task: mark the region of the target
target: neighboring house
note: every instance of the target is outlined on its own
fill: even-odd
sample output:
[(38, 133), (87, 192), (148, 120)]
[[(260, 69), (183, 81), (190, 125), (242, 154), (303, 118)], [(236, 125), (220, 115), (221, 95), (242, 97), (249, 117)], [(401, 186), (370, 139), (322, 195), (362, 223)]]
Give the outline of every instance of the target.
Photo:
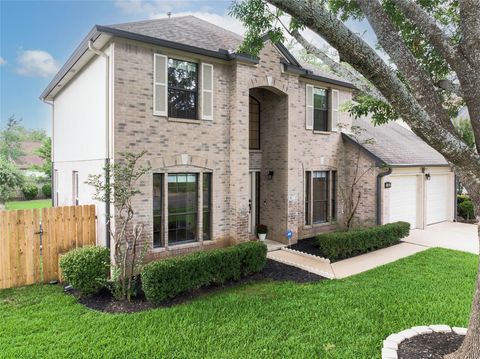
[[(41, 98), (53, 104), (53, 139), (54, 189), (56, 205), (92, 203), (93, 189), (83, 183), (89, 174), (100, 173), (106, 163), (117, 160), (121, 152), (147, 150), (146, 159), (153, 170), (138, 183), (143, 194), (135, 198), (134, 204), (139, 220), (145, 224), (144, 240), (150, 247), (149, 258), (185, 253), (193, 250), (223, 246), (253, 237), (257, 223), (268, 225), (268, 239), (285, 242), (288, 228), (293, 232), (292, 241), (335, 229), (342, 215), (342, 202), (338, 190), (353, 177), (352, 159), (358, 148), (339, 129), (339, 125), (350, 127), (352, 119), (340, 110), (343, 103), (351, 99), (354, 86), (332, 75), (307, 70), (281, 45), (267, 41), (258, 59), (235, 53), (243, 37), (191, 16), (105, 26), (95, 26), (42, 94)], [(358, 212), (358, 223), (366, 225), (411, 218), (410, 211), (403, 217), (395, 213), (395, 194), (386, 200), (387, 190), (377, 188), (377, 175), (387, 172), (383, 164), (397, 165), (386, 160), (378, 160), (362, 149), (362, 166), (375, 166), (359, 185), (363, 194)], [(105, 222), (106, 204), (97, 203), (99, 244), (106, 241)], [(392, 184), (391, 193), (397, 190), (393, 174), (400, 170), (395, 168), (389, 180)], [(417, 168), (432, 164), (427, 156), (424, 163), (413, 163)], [(380, 199), (391, 205), (387, 207), (376, 209)], [(418, 213), (419, 191), (415, 196)]]
[(30, 175), (40, 177), (44, 175), (44, 173), (40, 171), (32, 170), (31, 166), (40, 166), (43, 164), (43, 160), (36, 152), (42, 145), (42, 141), (22, 141), (21, 144), (21, 148), (23, 155), (15, 162), (16, 166), (26, 174), (30, 176)]

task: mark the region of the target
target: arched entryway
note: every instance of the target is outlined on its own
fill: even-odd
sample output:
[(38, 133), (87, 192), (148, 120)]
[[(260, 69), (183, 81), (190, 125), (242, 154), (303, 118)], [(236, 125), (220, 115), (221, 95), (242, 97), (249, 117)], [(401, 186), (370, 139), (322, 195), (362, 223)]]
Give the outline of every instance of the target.
[(269, 230), (268, 239), (285, 242), (285, 232), (287, 228), (288, 204), (288, 95), (273, 87), (263, 86), (250, 89), (249, 94), (249, 210), (249, 231), (253, 237), (256, 233), (256, 224), (266, 224)]

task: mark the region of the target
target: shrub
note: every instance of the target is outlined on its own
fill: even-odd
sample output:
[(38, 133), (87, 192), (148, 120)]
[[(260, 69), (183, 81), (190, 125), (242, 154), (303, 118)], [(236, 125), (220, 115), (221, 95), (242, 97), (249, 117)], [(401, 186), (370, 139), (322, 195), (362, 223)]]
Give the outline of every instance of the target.
[(467, 220), (469, 220), (475, 218), (475, 216), (473, 203), (470, 199), (464, 201), (458, 205), (458, 215)]
[(173, 297), (185, 291), (211, 284), (220, 284), (230, 280), (237, 280), (241, 277), (260, 271), (265, 266), (267, 249), (263, 242), (253, 241), (227, 248), (217, 249), (202, 252), (198, 252), (179, 257), (175, 257), (152, 262), (144, 266), (141, 275), (142, 287), (147, 299), (153, 302), (160, 302), (168, 298)]
[(96, 293), (106, 284), (109, 275), (110, 261), (110, 254), (108, 248), (104, 247), (86, 246), (85, 247), (74, 249), (62, 256), (60, 260), (60, 266), (64, 280), (72, 285), (76, 289), (80, 291), (84, 295)]
[(25, 183), (22, 188), (22, 192), (26, 200), (31, 200), (35, 199), (38, 194), (38, 188), (35, 184), (31, 183)]
[(406, 222), (397, 222), (368, 228), (356, 229), (348, 231), (341, 231), (322, 234), (316, 237), (317, 244), (321, 251), (329, 258), (333, 260), (346, 258), (383, 248), (399, 243), (400, 239), (408, 236), (410, 228), (410, 224)]
[(42, 191), (43, 195), (47, 198), (51, 198), (52, 188), (50, 183), (49, 183), (42, 185)]

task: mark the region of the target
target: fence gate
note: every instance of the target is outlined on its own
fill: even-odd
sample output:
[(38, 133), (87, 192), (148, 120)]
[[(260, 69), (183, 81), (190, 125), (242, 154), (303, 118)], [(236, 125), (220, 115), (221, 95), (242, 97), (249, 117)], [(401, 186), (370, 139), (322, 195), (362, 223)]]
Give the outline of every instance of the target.
[(58, 280), (58, 261), (59, 255), (65, 253), (73, 248), (96, 244), (96, 226), (95, 205), (85, 205), (83, 206), (72, 206), (26, 210), (0, 211), (0, 289)]

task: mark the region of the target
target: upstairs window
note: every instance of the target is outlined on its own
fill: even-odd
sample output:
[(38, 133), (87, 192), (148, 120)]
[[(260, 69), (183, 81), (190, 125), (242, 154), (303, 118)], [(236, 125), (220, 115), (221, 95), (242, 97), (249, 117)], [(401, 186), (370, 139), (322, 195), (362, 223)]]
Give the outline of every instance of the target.
[(197, 119), (198, 87), (198, 69), (196, 63), (169, 58), (168, 61), (168, 116), (173, 118), (192, 119)]
[(329, 125), (328, 121), (329, 117), (328, 112), (328, 93), (326, 89), (314, 88), (313, 94), (314, 98), (313, 105), (314, 103), (314, 131), (329, 131)]
[(260, 149), (260, 102), (251, 96), (249, 98), (249, 149)]

